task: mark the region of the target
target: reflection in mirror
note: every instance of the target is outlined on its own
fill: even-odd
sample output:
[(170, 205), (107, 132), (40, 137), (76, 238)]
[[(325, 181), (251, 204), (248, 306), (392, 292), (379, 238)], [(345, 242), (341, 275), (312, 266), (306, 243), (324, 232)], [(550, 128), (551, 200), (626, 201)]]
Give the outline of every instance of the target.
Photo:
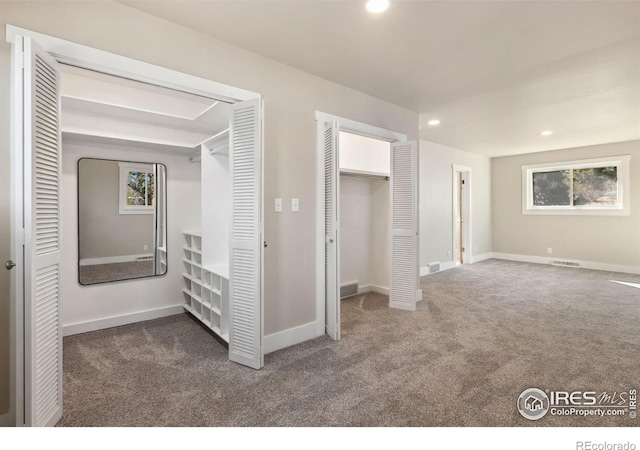
[(85, 285), (162, 275), (167, 272), (166, 221), (166, 167), (162, 164), (83, 158), (78, 161), (78, 215), (79, 283)]

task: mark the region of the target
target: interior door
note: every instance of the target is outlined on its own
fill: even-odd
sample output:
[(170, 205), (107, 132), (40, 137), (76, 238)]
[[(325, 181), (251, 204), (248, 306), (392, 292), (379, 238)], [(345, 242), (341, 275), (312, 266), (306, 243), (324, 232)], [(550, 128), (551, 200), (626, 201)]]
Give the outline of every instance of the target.
[(28, 37), (19, 38), (14, 45), (23, 45), (23, 68), (17, 67), (15, 76), (21, 79), (21, 89), (15, 89), (22, 91), (22, 124), (17, 124), (17, 128), (22, 127), (21, 132), (23, 167), (24, 292), (24, 418), (26, 426), (51, 426), (56, 424), (62, 415), (63, 400), (62, 387), (62, 340), (60, 310), (61, 221), (60, 200), (61, 155), (59, 122), (60, 112), (59, 74), (57, 62)]
[(392, 143), (391, 148), (391, 187), (392, 221), (392, 258), (390, 300), (390, 307), (412, 311), (416, 309), (417, 283), (418, 276), (417, 249), (418, 244), (417, 235), (417, 168), (418, 164), (417, 153), (417, 142)]
[(263, 175), (262, 162), (263, 135), (262, 128), (262, 100), (256, 99), (231, 105), (229, 147), (231, 189), (231, 207), (229, 305), (229, 360), (257, 369), (262, 368), (264, 359), (262, 348), (263, 316), (262, 293), (263, 289), (262, 270), (263, 229), (262, 208), (263, 201), (262, 186)]
[(339, 169), (339, 137), (337, 121), (325, 123), (323, 140), (324, 152), (324, 191), (325, 213), (325, 329), (327, 334), (334, 340), (340, 340), (340, 286), (339, 227)]

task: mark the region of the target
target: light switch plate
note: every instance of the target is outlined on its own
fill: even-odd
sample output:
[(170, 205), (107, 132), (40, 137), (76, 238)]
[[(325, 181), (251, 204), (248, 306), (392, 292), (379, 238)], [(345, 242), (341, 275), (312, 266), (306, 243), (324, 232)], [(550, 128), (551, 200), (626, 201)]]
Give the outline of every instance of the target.
[(299, 212), (299, 199), (295, 198), (294, 197), (291, 201), (291, 211), (294, 212)]
[(274, 205), (275, 212), (278, 213), (282, 212), (282, 199), (280, 198), (275, 198)]

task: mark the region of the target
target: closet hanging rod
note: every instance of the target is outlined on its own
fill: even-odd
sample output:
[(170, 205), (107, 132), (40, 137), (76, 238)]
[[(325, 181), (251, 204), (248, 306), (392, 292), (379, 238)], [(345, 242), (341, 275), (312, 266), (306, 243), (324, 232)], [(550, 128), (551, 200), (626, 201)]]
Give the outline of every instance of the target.
[(390, 176), (388, 174), (382, 173), (362, 171), (355, 170), (341, 169), (340, 171), (340, 175), (351, 177), (368, 179), (375, 180), (389, 180)]

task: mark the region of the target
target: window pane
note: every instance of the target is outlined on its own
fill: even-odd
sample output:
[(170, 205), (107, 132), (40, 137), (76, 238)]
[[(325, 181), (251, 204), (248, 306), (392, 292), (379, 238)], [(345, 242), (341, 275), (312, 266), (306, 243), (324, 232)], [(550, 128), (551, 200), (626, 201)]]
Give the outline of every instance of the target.
[(154, 176), (152, 173), (148, 173), (147, 176), (147, 205), (151, 206), (154, 205), (154, 193), (155, 195), (154, 188), (155, 187), (154, 180)]
[(146, 172), (129, 171), (128, 178), (128, 184), (127, 205), (136, 206), (145, 205), (145, 196), (146, 176)]
[(574, 204), (586, 206), (614, 206), (618, 204), (617, 195), (617, 167), (612, 167), (581, 169), (574, 169), (573, 190)]
[(534, 206), (570, 206), (570, 170), (559, 170), (561, 171), (539, 172), (533, 173), (533, 202)]

